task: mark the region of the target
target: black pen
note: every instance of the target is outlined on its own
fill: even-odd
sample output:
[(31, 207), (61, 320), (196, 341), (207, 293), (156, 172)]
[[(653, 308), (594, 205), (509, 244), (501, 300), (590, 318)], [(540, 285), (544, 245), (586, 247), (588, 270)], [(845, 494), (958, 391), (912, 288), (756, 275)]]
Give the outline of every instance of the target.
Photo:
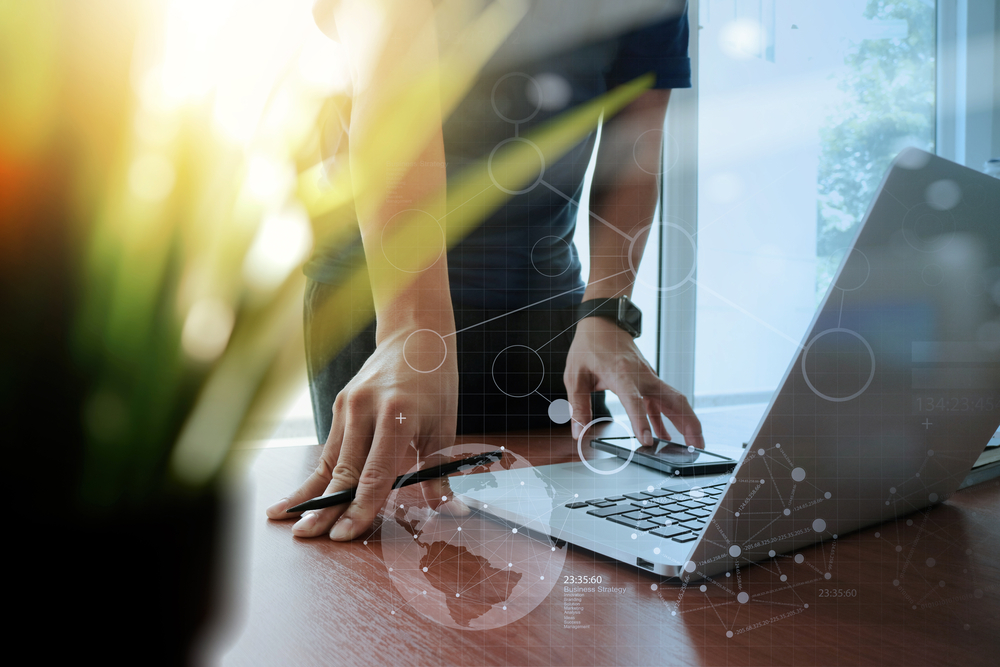
[[(497, 450), (492, 452), (481, 454), (402, 475), (398, 477), (393, 485), (393, 489), (447, 476), (452, 473), (498, 461), (503, 457), (503, 450)], [(285, 513), (291, 513), (324, 508), (349, 503), (356, 497), (357, 487), (353, 487), (333, 494), (312, 499), (288, 509)]]

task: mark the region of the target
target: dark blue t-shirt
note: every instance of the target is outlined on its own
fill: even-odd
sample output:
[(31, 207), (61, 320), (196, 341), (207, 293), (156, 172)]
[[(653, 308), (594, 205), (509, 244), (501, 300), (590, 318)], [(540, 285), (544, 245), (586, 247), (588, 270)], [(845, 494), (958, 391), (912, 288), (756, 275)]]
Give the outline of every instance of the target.
[[(482, 76), (443, 125), (444, 145), (449, 179), (510, 140), (521, 141), (534, 127), (641, 75), (654, 72), (656, 89), (682, 88), (691, 86), (690, 62), (687, 53), (689, 31), (686, 13), (632, 31), (624, 35), (592, 44), (519, 68), (518, 72), (491, 72)], [(479, 308), (506, 311), (545, 301), (548, 306), (564, 306), (579, 302), (584, 291), (580, 262), (572, 241), (585, 174), (593, 148), (593, 133), (554, 164), (545, 164), (537, 179), (520, 189), (448, 252), (447, 260), (452, 297), (456, 308)], [(361, 251), (359, 238), (354, 246), (340, 249), (335, 255), (319, 249), (304, 269), (309, 277), (320, 282), (336, 283), (347, 258)], [(514, 191), (515, 187), (504, 174), (494, 173), (494, 184)]]

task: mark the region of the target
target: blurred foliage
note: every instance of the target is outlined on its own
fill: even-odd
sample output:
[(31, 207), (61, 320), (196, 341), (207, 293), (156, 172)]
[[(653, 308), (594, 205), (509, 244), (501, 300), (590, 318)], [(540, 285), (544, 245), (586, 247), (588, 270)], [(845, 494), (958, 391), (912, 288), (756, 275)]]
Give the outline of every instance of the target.
[(904, 147), (911, 146), (934, 151), (936, 21), (934, 3), (921, 0), (869, 0), (863, 16), (870, 20), (905, 20), (909, 26), (906, 38), (863, 39), (852, 47), (845, 60), (850, 72), (839, 84), (849, 98), (821, 130), (822, 151), (819, 164), (818, 231), (817, 241), (818, 271), (818, 296), (822, 297), (842, 256), (892, 160)]

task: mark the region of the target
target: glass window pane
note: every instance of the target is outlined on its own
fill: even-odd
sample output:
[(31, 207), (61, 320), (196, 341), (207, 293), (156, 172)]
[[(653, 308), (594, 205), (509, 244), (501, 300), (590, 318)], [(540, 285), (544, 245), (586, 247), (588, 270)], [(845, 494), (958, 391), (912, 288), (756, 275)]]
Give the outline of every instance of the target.
[(933, 151), (934, 115), (935, 2), (925, 0), (702, 0), (699, 57), (699, 105), (698, 292), (695, 384), (696, 406), (766, 402), (780, 381), (891, 159), (906, 145)]

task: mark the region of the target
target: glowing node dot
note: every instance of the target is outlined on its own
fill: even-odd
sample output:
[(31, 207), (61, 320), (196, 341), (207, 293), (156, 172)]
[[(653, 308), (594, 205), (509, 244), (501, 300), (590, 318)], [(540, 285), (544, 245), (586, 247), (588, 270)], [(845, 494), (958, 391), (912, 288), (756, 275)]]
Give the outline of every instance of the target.
[(671, 611), (671, 615), (674, 616), (676, 616), (676, 611)]
[(738, 511), (734, 513), (735, 518), (740, 516), (740, 511), (739, 513)]
[(501, 451), (505, 451), (505, 446), (501, 446), (500, 449)]
[(702, 592), (706, 592), (707, 590), (707, 586), (703, 584), (699, 587), (699, 590)]
[(832, 574), (829, 572), (828, 572), (824, 574), (824, 578), (828, 580), (832, 578)]
[(418, 535), (413, 535), (413, 539), (418, 539)]
[(785, 508), (782, 513), (786, 516), (788, 516), (792, 513), (791, 512), (789, 508)]
[(423, 566), (422, 571), (426, 573), (427, 571), (428, 573), (428, 568)]
[(389, 572), (392, 572), (393, 570), (393, 568), (391, 567), (389, 567)]
[(735, 477), (730, 477), (729, 479), (729, 483), (735, 483), (736, 479)]
[(507, 611), (505, 610), (507, 610), (507, 606), (503, 606), (502, 609), (503, 610)]
[(787, 581), (787, 575), (783, 574), (779, 577), (779, 578), (781, 582), (783, 582)]
[(889, 490), (890, 494), (895, 494), (896, 492), (896, 488), (891, 486)]
[(939, 582), (939, 587), (943, 587), (942, 588), (946, 586), (946, 582), (942, 580), (940, 581)]
[(769, 557), (774, 558), (776, 554), (777, 553), (773, 550), (769, 550), (770, 551), (768, 553)]
[(911, 609), (915, 610), (917, 609), (916, 605), (912, 605)]
[(555, 552), (556, 548), (554, 545), (552, 548), (551, 546), (551, 551)]
[(522, 486), (526, 485), (525, 484), (524, 481), (521, 481), (520, 484)]
[(831, 492), (826, 492), (824, 495), (825, 500), (826, 499), (828, 499), (832, 498), (832, 494)]
[(796, 554), (794, 558), (794, 562), (798, 564), (800, 564), (804, 562), (804, 556), (801, 554)]
[(895, 548), (896, 553), (897, 552), (901, 552), (902, 551), (902, 547), (901, 545), (897, 545)]
[(731, 573), (730, 572), (726, 572), (726, 575), (724, 575), (728, 578), (731, 577)]
[(746, 604), (749, 600), (749, 595), (745, 592), (741, 592), (737, 595), (737, 599), (740, 604)]
[(544, 580), (545, 578), (543, 574), (541, 577), (540, 575), (540, 580)]
[(929, 500), (931, 503), (935, 503), (939, 500), (938, 494), (934, 493), (930, 493), (932, 494), (929, 494)]
[(365, 542), (364, 540), (363, 545), (367, 546), (368, 542), (366, 540)]
[(915, 473), (915, 477), (919, 478), (920, 477), (920, 473), (918, 472), (919, 473)]
[(455, 596), (456, 598), (460, 597), (460, 593), (456, 593)]
[(650, 585), (650, 589), (653, 591), (659, 590), (658, 589), (658, 585), (654, 583)]
[(636, 533), (632, 533), (630, 538), (634, 540), (637, 539), (637, 535)]
[(441, 500), (443, 501), (447, 501), (448, 499), (449, 498), (445, 495), (446, 496), (442, 496)]
[(512, 567), (512, 563), (508, 563), (508, 567)]
[(927, 455), (930, 457), (934, 455), (934, 450), (930, 449), (932, 450), (928, 450)]
[(815, 532), (822, 532), (826, 530), (826, 524), (825, 520), (821, 518), (817, 518), (812, 522), (812, 527)]
[(892, 582), (895, 587), (897, 587), (901, 584), (900, 583), (898, 579), (894, 579), (893, 582)]
[(758, 453), (759, 456), (763, 456), (765, 455), (765, 451), (763, 448), (759, 448), (757, 453)]
[(517, 528), (513, 528), (512, 531), (512, 533), (516, 534), (518, 532)]
[(574, 498), (579, 498), (579, 494), (574, 494)]
[(391, 615), (395, 615), (396, 612), (395, 611), (391, 611)]
[(488, 504), (484, 504), (483, 506), (485, 508), (483, 509), (488, 508)]
[(886, 506), (890, 505), (890, 502), (888, 500), (884, 502)]
[(766, 481), (765, 479), (761, 478), (760, 480), (760, 484), (764, 484)]
[(423, 595), (426, 595), (427, 593), (426, 589), (425, 591), (424, 589), (422, 592)]
[(698, 565), (693, 561), (687, 561), (684, 566), (684, 570), (690, 573), (694, 573)]
[(460, 525), (458, 528), (457, 526), (457, 531), (461, 532), (462, 528)]
[(654, 554), (659, 554), (661, 553), (661, 549), (659, 547), (655, 547), (653, 550)]
[(404, 504), (400, 504), (399, 507), (400, 509), (404, 509)]
[(731, 557), (735, 558), (740, 556), (742, 550), (739, 545), (731, 545), (728, 551)]
[(647, 491), (651, 492), (652, 490), (653, 492), (654, 488), (652, 485), (648, 485), (650, 486), (647, 486)]
[(727, 638), (732, 638), (733, 636), (733, 632), (731, 631), (727, 631), (726, 634)]
[(908, 519), (906, 522), (907, 527), (908, 526), (912, 526), (913, 524), (913, 523), (912, 519)]
[(780, 443), (776, 443), (775, 446), (776, 448), (780, 448), (781, 446), (781, 444)]
[(803, 606), (803, 608), (807, 609), (809, 608), (809, 604), (807, 603), (806, 602)]
[(791, 472), (791, 476), (794, 482), (802, 482), (806, 477), (806, 473), (804, 469), (800, 467), (795, 467)]

